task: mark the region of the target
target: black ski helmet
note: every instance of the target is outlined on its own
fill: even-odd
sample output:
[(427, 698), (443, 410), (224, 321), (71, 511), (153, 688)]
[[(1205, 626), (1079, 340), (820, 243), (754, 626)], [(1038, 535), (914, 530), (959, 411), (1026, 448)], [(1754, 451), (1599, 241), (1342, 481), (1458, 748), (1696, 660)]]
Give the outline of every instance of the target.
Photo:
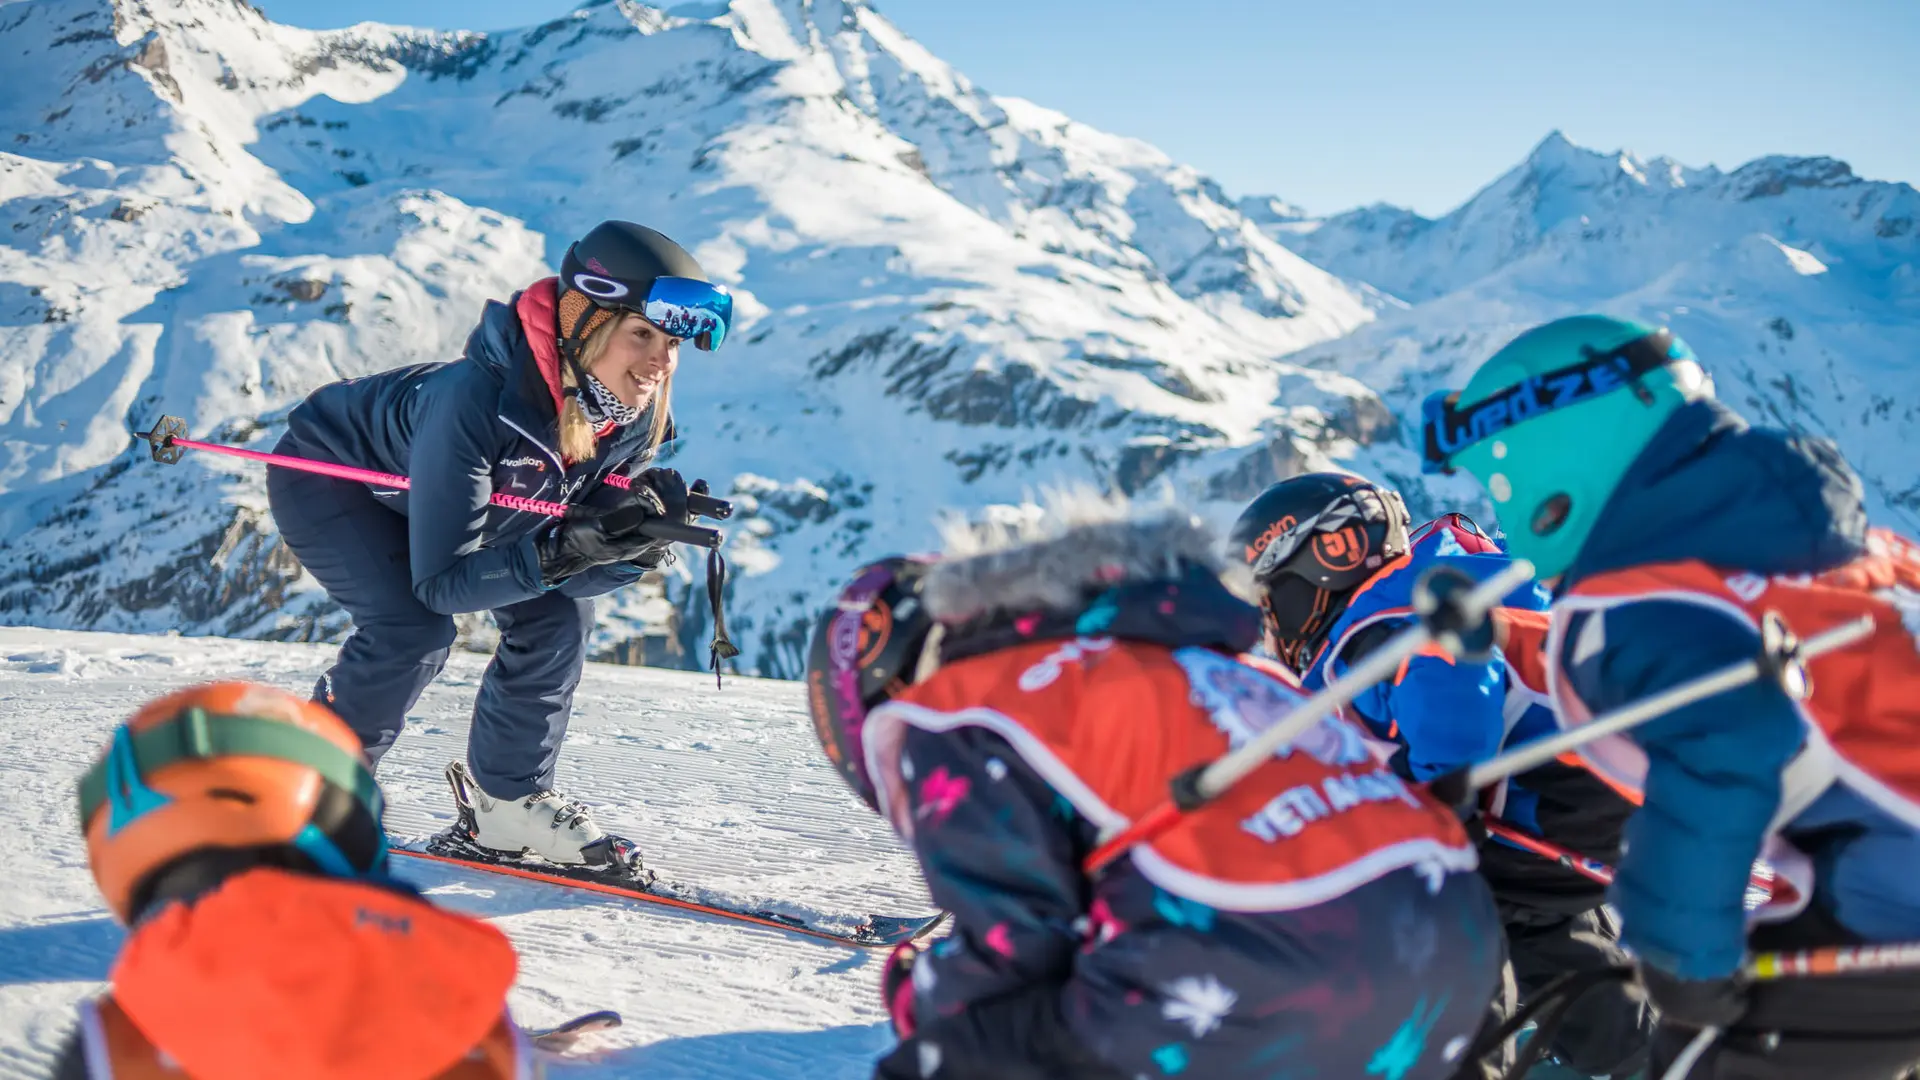
[(1269, 486), (1244, 510), (1229, 532), (1230, 557), (1250, 568), (1261, 590), (1266, 619), (1284, 661), (1302, 671), (1355, 590), (1374, 576), (1383, 566), (1407, 552), (1411, 519), (1399, 494), (1350, 473), (1320, 472), (1299, 475)]
[(816, 623), (809, 649), (805, 678), (809, 711), (823, 750), (849, 787), (874, 811), (880, 810), (875, 779), (867, 773), (863, 735), (868, 712), (911, 682), (922, 649), (934, 624), (920, 597), (928, 562), (895, 555), (863, 566)]
[[(620, 311), (633, 311), (647, 318), (646, 304), (658, 279), (672, 278), (705, 284), (726, 302), (726, 319), (731, 316), (731, 300), (724, 287), (712, 284), (698, 262), (678, 244), (658, 231), (631, 222), (611, 220), (601, 223), (569, 247), (562, 261), (558, 294), (558, 330), (563, 353), (576, 360), (581, 346), (594, 329)], [(692, 336), (696, 347), (710, 351), (720, 343), (711, 332)], [(674, 327), (661, 326), (662, 331), (674, 333)]]

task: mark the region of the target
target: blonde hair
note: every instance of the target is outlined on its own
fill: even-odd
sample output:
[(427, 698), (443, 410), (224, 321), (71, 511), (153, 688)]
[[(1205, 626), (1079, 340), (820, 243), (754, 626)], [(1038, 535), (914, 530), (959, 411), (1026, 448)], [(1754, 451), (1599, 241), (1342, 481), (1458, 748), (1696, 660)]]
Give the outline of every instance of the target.
[[(597, 435), (576, 396), (566, 396), (559, 415), (559, 433), (560, 451), (568, 464), (592, 459), (597, 449)], [(590, 371), (604, 353), (614, 333), (630, 318), (641, 318), (636, 314), (628, 312), (606, 320), (591, 332), (581, 346), (579, 368)], [(665, 436), (670, 412), (673, 376), (670, 371), (660, 382), (651, 399), (652, 417), (646, 450), (657, 450)], [(579, 388), (574, 365), (563, 363), (561, 373), (562, 387), (572, 389)]]

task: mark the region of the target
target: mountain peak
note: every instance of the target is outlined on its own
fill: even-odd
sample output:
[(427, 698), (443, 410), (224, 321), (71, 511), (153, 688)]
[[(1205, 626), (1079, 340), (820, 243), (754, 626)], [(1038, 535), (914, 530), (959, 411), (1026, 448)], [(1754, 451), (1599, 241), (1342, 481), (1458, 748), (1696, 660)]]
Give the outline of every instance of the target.
[(1237, 201), (1237, 208), (1252, 222), (1261, 227), (1286, 223), (1306, 221), (1313, 217), (1307, 211), (1276, 196), (1258, 195), (1244, 197)]
[(1641, 161), (1629, 151), (1620, 150), (1610, 154), (1574, 143), (1556, 128), (1539, 142), (1510, 175), (1554, 176), (1583, 183), (1607, 179), (1623, 174), (1644, 180)]
[(1539, 141), (1526, 157), (1526, 161), (1558, 161), (1575, 154), (1591, 154), (1592, 152), (1574, 144), (1560, 129), (1554, 128)]
[(1824, 156), (1802, 157), (1774, 155), (1757, 159), (1742, 166), (1727, 177), (1729, 185), (1738, 197), (1745, 200), (1778, 196), (1792, 189), (1809, 188), (1838, 188), (1866, 182), (1855, 175), (1847, 162)]

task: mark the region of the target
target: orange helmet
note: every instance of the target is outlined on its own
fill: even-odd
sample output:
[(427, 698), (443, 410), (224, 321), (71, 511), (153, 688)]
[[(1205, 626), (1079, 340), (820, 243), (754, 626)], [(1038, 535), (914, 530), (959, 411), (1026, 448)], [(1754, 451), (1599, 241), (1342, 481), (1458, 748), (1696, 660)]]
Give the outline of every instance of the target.
[(192, 687), (152, 701), (114, 731), (105, 753), (79, 781), (80, 812), (92, 873), (111, 911), (127, 923), (145, 906), (157, 871), (194, 852), (220, 848), (259, 850), (277, 865), (307, 867), (338, 877), (361, 877), (384, 872), (387, 858), (380, 792), (355, 734), (327, 708), (261, 684), (230, 682)]

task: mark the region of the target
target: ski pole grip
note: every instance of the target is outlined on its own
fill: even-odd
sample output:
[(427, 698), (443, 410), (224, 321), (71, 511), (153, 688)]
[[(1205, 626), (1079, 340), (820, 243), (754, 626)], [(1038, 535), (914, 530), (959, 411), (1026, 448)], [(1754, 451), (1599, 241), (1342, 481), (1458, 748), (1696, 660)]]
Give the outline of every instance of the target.
[(722, 544), (722, 536), (716, 528), (657, 519), (651, 519), (637, 527), (640, 534), (651, 538), (715, 549)]
[(1170, 784), (1170, 794), (1173, 804), (1181, 813), (1190, 813), (1205, 805), (1211, 799), (1200, 787), (1200, 779), (1205, 771), (1205, 765), (1197, 765), (1186, 770), (1174, 777)]
[(1798, 639), (1777, 612), (1767, 611), (1761, 622), (1762, 648), (1758, 663), (1764, 676), (1778, 685), (1787, 696), (1796, 701), (1805, 701), (1812, 693), (1812, 682), (1807, 670), (1807, 661), (1825, 652), (1849, 645), (1870, 635), (1874, 627), (1872, 615), (1863, 616), (1831, 628), (1804, 640)]
[(691, 491), (688, 497), (688, 510), (696, 516), (718, 520), (729, 519), (733, 512), (733, 507), (730, 502), (710, 495), (702, 491)]
[(1507, 595), (1533, 578), (1533, 564), (1518, 558), (1498, 574), (1477, 585), (1469, 575), (1453, 567), (1438, 564), (1424, 573), (1416, 583), (1412, 604), (1432, 638), (1456, 658), (1467, 663), (1484, 663), (1490, 658), (1496, 639), (1494, 624), (1489, 614)]

